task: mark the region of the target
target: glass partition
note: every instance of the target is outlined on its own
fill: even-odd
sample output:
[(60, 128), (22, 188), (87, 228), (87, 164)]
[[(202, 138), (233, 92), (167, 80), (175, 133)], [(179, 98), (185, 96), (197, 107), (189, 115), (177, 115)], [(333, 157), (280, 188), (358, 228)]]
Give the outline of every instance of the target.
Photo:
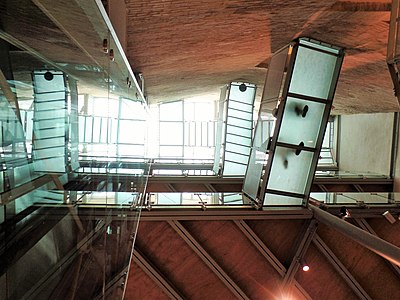
[[(338, 47), (307, 38), (301, 38), (292, 42), (289, 46), (278, 52), (272, 57), (264, 88), (262, 101), (248, 168), (246, 173), (243, 191), (246, 196), (246, 201), (253, 201), (256, 206), (273, 205), (280, 202), (284, 205), (291, 204), (306, 205), (311, 185), (323, 145), (323, 141), (338, 77), (343, 57), (343, 50)], [(268, 113), (272, 114), (276, 119), (272, 137), (261, 137), (260, 131)], [(275, 105), (271, 106), (272, 101)]]
[[(146, 176), (149, 172), (144, 149), (146, 134), (147, 109), (144, 97), (107, 17), (101, 1), (69, 1), (61, 3), (47, 0), (7, 2), (0, 6), (2, 22), (0, 46), (5, 54), (0, 63), (2, 74), (0, 99), (1, 111), (0, 120), (2, 129), (0, 133), (2, 168), (1, 172), (0, 241), (0, 299), (122, 299), (146, 185)], [(83, 168), (97, 168), (104, 177), (95, 192), (79, 191), (64, 192), (64, 184), (81, 172)], [(129, 192), (121, 193), (111, 192), (117, 189), (108, 176), (113, 172), (119, 176), (119, 159), (127, 155), (136, 159), (136, 166), (130, 170)]]

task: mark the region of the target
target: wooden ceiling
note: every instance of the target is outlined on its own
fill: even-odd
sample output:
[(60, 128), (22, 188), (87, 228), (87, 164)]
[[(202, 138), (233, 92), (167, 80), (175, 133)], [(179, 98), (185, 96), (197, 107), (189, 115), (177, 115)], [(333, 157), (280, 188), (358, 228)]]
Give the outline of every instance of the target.
[[(298, 299), (393, 299), (397, 297), (400, 284), (400, 274), (380, 257), (334, 230), (322, 224), (316, 224), (306, 215), (299, 219), (267, 219), (179, 220), (175, 217), (164, 221), (151, 220), (144, 212), (137, 237), (133, 262), (131, 266), (126, 293), (126, 299)], [(382, 218), (368, 219), (367, 225), (381, 237), (400, 247), (399, 223), (391, 224)], [(293, 270), (293, 284), (283, 285), (294, 260), (295, 262), (302, 241), (307, 234), (311, 235), (312, 242), (304, 247), (304, 258), (310, 267), (310, 271), (304, 272), (297, 268)], [(348, 221), (357, 224), (364, 219)], [(316, 225), (316, 232), (311, 228)]]
[(397, 101), (393, 94), (393, 88), (385, 61), (391, 3), (387, 0), (365, 1), (360, 0), (346, 1), (320, 0), (289, 1), (237, 0), (215, 1), (211, 0), (197, 1), (175, 0), (126, 0), (127, 14), (127, 55), (134, 70), (144, 74), (147, 95), (150, 102), (167, 101), (205, 94), (217, 99), (221, 87), (231, 81), (242, 80), (258, 84), (260, 96), (266, 72), (264, 62), (278, 49), (299, 36), (308, 36), (347, 48), (346, 55), (336, 94), (333, 113), (337, 114), (350, 113), (385, 112), (398, 110)]

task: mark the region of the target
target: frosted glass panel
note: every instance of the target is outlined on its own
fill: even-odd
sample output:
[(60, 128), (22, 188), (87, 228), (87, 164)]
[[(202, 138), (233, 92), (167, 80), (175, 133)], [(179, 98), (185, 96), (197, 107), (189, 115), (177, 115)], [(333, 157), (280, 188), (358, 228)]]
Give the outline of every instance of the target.
[(247, 146), (251, 146), (251, 140), (249, 136), (248, 138), (234, 135), (230, 134), (227, 134), (226, 137), (226, 142), (229, 143), (234, 143), (241, 144)]
[(254, 98), (255, 94), (255, 88), (252, 86), (250, 86), (246, 85), (246, 90), (242, 92), (239, 88), (240, 85), (232, 84), (230, 89), (229, 98), (230, 99), (236, 100), (242, 102), (247, 103), (252, 105), (253, 103)]
[(242, 111), (233, 109), (229, 109), (228, 114), (230, 116), (240, 118), (247, 120), (252, 120), (252, 111), (250, 110), (247, 112)]
[(41, 140), (35, 140), (35, 149), (38, 149), (50, 147), (64, 146), (65, 144), (65, 138), (63, 137), (59, 137), (61, 138), (56, 138)]
[(281, 147), (276, 147), (269, 177), (267, 187), (269, 189), (284, 191), (301, 194), (304, 194), (313, 156), (313, 152), (302, 151), (299, 155), (295, 155), (295, 150)]
[(269, 64), (267, 76), (264, 88), (262, 101), (270, 102), (271, 101), (277, 101), (281, 91), (281, 88), (284, 72), (286, 62), (288, 53), (288, 47), (283, 49), (278, 53), (273, 55)]
[(225, 160), (229, 160), (235, 162), (241, 163), (242, 164), (247, 165), (248, 160), (248, 156), (246, 155), (242, 155), (234, 153), (227, 151), (225, 153)]
[(59, 100), (61, 101), (57, 101), (41, 102), (35, 102), (35, 110), (41, 111), (44, 110), (63, 109), (65, 109), (66, 104), (64, 99)]
[[(288, 96), (281, 125), (278, 141), (295, 145), (297, 145), (301, 142), (304, 142), (304, 145), (310, 147), (315, 147), (317, 138), (321, 127), (321, 123), (325, 106), (324, 104), (320, 103), (307, 101), (294, 98)], [(301, 112), (306, 106), (309, 108), (305, 117), (303, 117)]]
[(61, 91), (63, 92), (55, 92), (39, 94), (35, 94), (35, 105), (37, 105), (39, 103), (43, 104), (47, 103), (51, 101), (63, 100), (64, 103), (65, 101), (65, 91)]
[(327, 100), (329, 91), (331, 87), (333, 74), (337, 60), (336, 56), (299, 46), (297, 54), (292, 77), (289, 89), (289, 92), (315, 97)]
[(49, 119), (58, 119), (65, 118), (66, 116), (66, 110), (62, 109), (64, 110), (59, 110), (41, 111), (35, 111), (35, 113), (34, 118), (38, 120)]
[(65, 148), (63, 147), (56, 147), (54, 148), (50, 148), (38, 150), (33, 150), (33, 154), (36, 159), (40, 159), (49, 157), (53, 157), (60, 156), (65, 154)]
[(252, 121), (250, 120), (245, 120), (232, 117), (228, 117), (227, 120), (228, 125), (233, 125), (242, 127), (251, 129), (252, 127)]
[(246, 171), (246, 165), (235, 164), (235, 163), (229, 161), (225, 161), (224, 170), (224, 175), (244, 175)]
[(243, 190), (246, 194), (254, 200), (256, 199), (260, 183), (261, 175), (267, 156), (264, 151), (262, 152), (254, 149), (251, 153), (244, 183)]
[(57, 158), (52, 158), (34, 161), (34, 170), (36, 171), (51, 172), (65, 172), (65, 166), (66, 162), (64, 157), (55, 157)]
[(62, 128), (64, 129), (66, 125), (64, 122), (64, 120), (57, 120), (51, 119), (53, 120), (36, 120), (34, 127), (36, 128), (40, 127), (40, 129), (53, 128), (57, 127)]
[(296, 205), (301, 206), (302, 204), (303, 199), (301, 198), (292, 197), (279, 195), (267, 193), (264, 197), (264, 205), (267, 206), (275, 205), (279, 206), (286, 205), (292, 205), (290, 206)]
[(65, 135), (65, 128), (57, 127), (53, 128), (49, 128), (47, 129), (37, 130), (35, 133), (35, 138), (41, 139), (45, 138), (56, 137), (60, 137)]
[[(64, 77), (62, 72), (49, 72), (43, 71), (45, 72), (35, 72), (34, 76), (35, 86), (36, 93), (41, 93), (51, 91), (59, 91), (64, 90), (65, 86)], [(44, 75), (47, 73), (51, 73), (53, 76), (51, 80), (46, 80)]]
[(229, 101), (229, 108), (231, 108), (241, 110), (248, 111), (252, 111), (253, 107), (251, 104), (243, 103), (235, 101)]
[(247, 147), (239, 145), (233, 144), (228, 144), (227, 142), (226, 146), (226, 150), (238, 153), (245, 155), (249, 155), (250, 151), (250, 147)]
[(251, 130), (249, 129), (245, 129), (240, 127), (236, 127), (232, 125), (233, 126), (227, 126), (227, 131), (228, 135), (229, 133), (238, 135), (246, 137), (251, 137)]

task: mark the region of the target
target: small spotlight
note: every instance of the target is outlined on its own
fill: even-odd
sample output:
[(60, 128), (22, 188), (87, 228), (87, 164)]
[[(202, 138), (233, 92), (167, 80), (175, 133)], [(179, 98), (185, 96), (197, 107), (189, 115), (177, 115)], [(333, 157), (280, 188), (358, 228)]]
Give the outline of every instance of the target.
[(310, 269), (309, 265), (308, 265), (304, 259), (301, 259), (299, 262), (301, 267), (304, 272), (308, 272)]
[(387, 220), (389, 222), (392, 224), (393, 224), (397, 221), (396, 220), (392, 214), (388, 211), (385, 211), (383, 214), (383, 215)]

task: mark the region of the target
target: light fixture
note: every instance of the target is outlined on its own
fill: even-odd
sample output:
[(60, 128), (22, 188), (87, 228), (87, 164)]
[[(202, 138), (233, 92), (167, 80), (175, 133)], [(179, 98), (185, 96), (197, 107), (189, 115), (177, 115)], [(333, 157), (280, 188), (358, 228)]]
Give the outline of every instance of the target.
[(299, 263), (301, 267), (304, 272), (308, 272), (310, 269), (309, 265), (306, 263), (304, 259), (300, 259), (299, 262)]
[(397, 221), (396, 220), (392, 214), (388, 211), (385, 211), (383, 214), (383, 215), (386, 219), (386, 220), (392, 224), (393, 224)]

